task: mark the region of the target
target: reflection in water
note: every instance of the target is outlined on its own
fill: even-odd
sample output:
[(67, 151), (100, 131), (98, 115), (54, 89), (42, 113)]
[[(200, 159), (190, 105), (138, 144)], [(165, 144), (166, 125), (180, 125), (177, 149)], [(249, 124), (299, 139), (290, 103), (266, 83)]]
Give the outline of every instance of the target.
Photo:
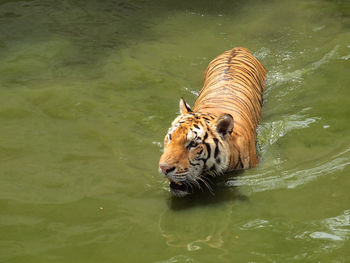
[[(212, 189), (208, 189), (204, 184), (201, 189), (197, 188), (193, 188), (194, 192), (191, 194), (182, 198), (175, 197), (171, 195), (168, 203), (170, 208), (173, 210), (182, 210), (200, 206), (205, 206), (218, 204), (228, 202), (232, 202), (236, 200), (243, 201), (247, 200), (247, 197), (241, 193), (237, 187), (233, 187), (229, 188), (225, 187), (225, 182), (230, 178), (235, 178), (243, 173), (243, 171), (234, 171), (225, 175), (214, 177), (210, 177), (209, 181)], [(164, 189), (169, 190), (169, 185), (167, 181)]]
[(223, 244), (223, 233), (229, 231), (227, 228), (230, 221), (230, 217), (232, 213), (232, 208), (229, 204), (224, 207), (220, 206), (220, 209), (212, 209), (208, 208), (202, 209), (177, 211), (169, 210), (165, 211), (160, 217), (159, 224), (159, 228), (168, 246), (175, 247), (183, 247), (190, 251), (200, 250), (204, 244), (205, 245), (214, 248), (220, 248)]
[[(247, 202), (247, 197), (241, 194), (238, 188), (232, 187), (228, 188), (223, 185), (227, 177), (215, 178), (213, 191), (214, 195), (210, 195), (209, 191), (197, 192), (184, 198), (170, 197), (169, 202), (170, 210), (166, 210), (160, 217), (159, 226), (162, 235), (165, 239), (168, 246), (179, 247), (183, 247), (190, 251), (200, 250), (204, 245), (214, 248), (220, 248), (223, 244), (223, 234), (229, 231), (228, 226), (232, 212), (232, 206), (240, 201)], [(236, 172), (233, 176), (237, 176)]]

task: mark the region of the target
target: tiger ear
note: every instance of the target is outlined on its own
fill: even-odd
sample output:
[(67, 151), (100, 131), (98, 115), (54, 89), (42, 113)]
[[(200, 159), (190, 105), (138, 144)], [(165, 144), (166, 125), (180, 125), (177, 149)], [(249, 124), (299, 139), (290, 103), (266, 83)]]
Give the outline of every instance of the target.
[(192, 110), (189, 105), (185, 102), (185, 100), (181, 97), (179, 105), (181, 115), (182, 114), (188, 114), (186, 113), (192, 112)]
[(229, 114), (223, 114), (219, 116), (216, 122), (216, 131), (221, 135), (224, 137), (225, 135), (230, 134), (232, 133), (234, 125), (234, 121), (232, 116)]

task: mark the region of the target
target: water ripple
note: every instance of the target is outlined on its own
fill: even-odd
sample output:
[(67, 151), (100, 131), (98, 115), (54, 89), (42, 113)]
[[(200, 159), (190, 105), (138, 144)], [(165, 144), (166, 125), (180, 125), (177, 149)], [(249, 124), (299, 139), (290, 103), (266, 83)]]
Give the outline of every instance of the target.
[(185, 262), (199, 262), (190, 257), (183, 255), (178, 255), (173, 257), (172, 257), (166, 260), (161, 261), (157, 261), (153, 263), (171, 263), (182, 262), (180, 263)]
[[(281, 67), (282, 66), (278, 66), (277, 69), (270, 69), (267, 75), (266, 84), (267, 88), (265, 96), (268, 97), (269, 93), (276, 88), (277, 88), (284, 84), (289, 83), (295, 83), (292, 85), (288, 85), (288, 87), (279, 91), (278, 97), (282, 97), (288, 94), (301, 84), (305, 75), (310, 74), (314, 72), (323, 65), (328, 63), (332, 59), (336, 56), (339, 47), (337, 44), (333, 49), (323, 55), (320, 59), (313, 62), (307, 66), (303, 68), (299, 68), (293, 71), (282, 72)], [(291, 54), (283, 52), (285, 53), (274, 55), (277, 57), (282, 57), (282, 61), (290, 60), (291, 57), (295, 57), (296, 55)], [(269, 54), (270, 50), (262, 49), (258, 53), (258, 57), (263, 57)], [(303, 55), (304, 51), (298, 52)]]
[(280, 171), (280, 168), (270, 169), (263, 170), (262, 172), (252, 175), (237, 178), (226, 182), (226, 186), (241, 186), (245, 185), (251, 187), (253, 192), (259, 192), (271, 190), (275, 189), (288, 188), (295, 188), (301, 185), (306, 184), (316, 179), (321, 176), (332, 174), (343, 169), (350, 164), (350, 159), (347, 153), (350, 151), (350, 147), (341, 153), (336, 154), (328, 160), (317, 164), (313, 167), (306, 169), (301, 170), (297, 169), (293, 170)]
[(321, 241), (323, 243), (318, 243), (318, 253), (329, 253), (338, 248), (343, 246), (345, 241), (349, 240), (350, 232), (350, 210), (344, 210), (343, 214), (333, 217), (328, 218), (318, 221), (314, 221), (310, 223), (309, 227), (311, 229), (295, 235), (293, 238), (297, 240), (305, 240), (310, 243), (311, 242), (317, 242)]
[(249, 221), (249, 222), (245, 224), (240, 227), (241, 230), (250, 230), (255, 229), (264, 228), (268, 226), (270, 227), (273, 225), (269, 224), (269, 222), (268, 220), (260, 219), (254, 219), (256, 220)]
[(336, 241), (340, 241), (344, 240), (340, 237), (336, 235), (331, 234), (324, 232), (314, 232), (310, 234), (310, 238), (311, 237), (315, 239), (322, 239)]
[(308, 107), (303, 109), (298, 113), (290, 115), (285, 116), (283, 119), (269, 122), (267, 121), (258, 126), (257, 132), (258, 144), (258, 148), (261, 154), (266, 152), (267, 147), (277, 142), (279, 138), (285, 136), (289, 132), (293, 130), (300, 129), (308, 128), (312, 124), (316, 122), (322, 118), (316, 116), (310, 117), (304, 114), (312, 108)]
[(331, 232), (340, 237), (342, 240), (349, 239), (350, 235), (350, 210), (346, 210), (343, 214), (338, 216), (329, 218), (324, 220), (323, 222)]

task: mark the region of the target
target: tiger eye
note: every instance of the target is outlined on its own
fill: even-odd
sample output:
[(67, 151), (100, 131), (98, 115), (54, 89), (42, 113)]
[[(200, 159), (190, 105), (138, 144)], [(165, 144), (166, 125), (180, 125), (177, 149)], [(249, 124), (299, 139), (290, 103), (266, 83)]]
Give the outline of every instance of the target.
[(198, 144), (198, 143), (194, 141), (190, 141), (192, 142), (188, 145), (189, 148), (193, 148), (199, 145)]

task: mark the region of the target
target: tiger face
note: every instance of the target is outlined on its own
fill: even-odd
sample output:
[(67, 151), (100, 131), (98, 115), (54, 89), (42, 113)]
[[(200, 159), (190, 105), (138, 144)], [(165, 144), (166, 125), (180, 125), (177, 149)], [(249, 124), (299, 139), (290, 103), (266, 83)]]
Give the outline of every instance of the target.
[(222, 173), (227, 167), (228, 159), (226, 154), (228, 145), (226, 141), (233, 129), (233, 119), (231, 115), (227, 114), (223, 114), (218, 117), (212, 114), (193, 112), (182, 98), (180, 101), (180, 109), (181, 115), (174, 120), (165, 137), (164, 142), (164, 152), (161, 157), (159, 163), (159, 170), (170, 182), (170, 191), (175, 195), (181, 197), (191, 193), (196, 188), (200, 188), (204, 185), (211, 191), (210, 183), (208, 183), (209, 177)]

